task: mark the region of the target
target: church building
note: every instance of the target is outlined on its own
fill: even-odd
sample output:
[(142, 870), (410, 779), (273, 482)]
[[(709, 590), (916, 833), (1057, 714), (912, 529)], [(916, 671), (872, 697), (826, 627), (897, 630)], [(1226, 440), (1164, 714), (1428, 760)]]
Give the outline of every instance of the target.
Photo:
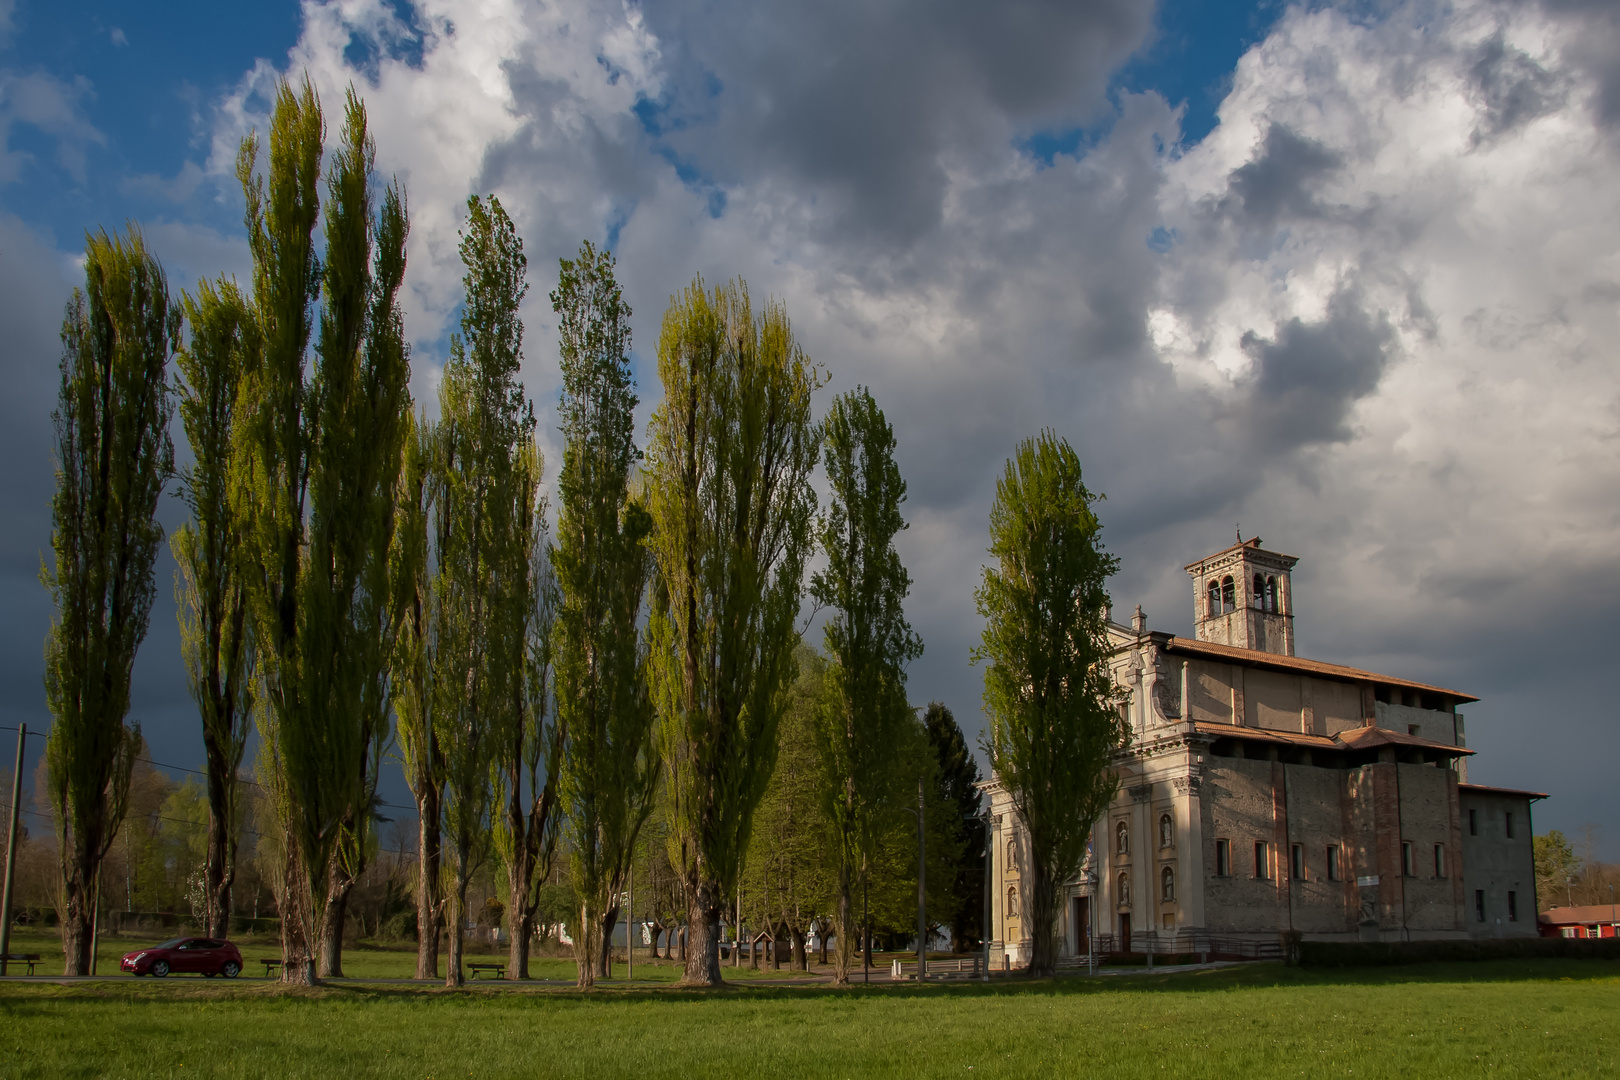
[[(1294, 557), (1267, 550), (1253, 537), (1188, 565), (1195, 611), (1195, 637), (1151, 631), (1139, 606), (1128, 626), (1109, 620), (1110, 664), (1132, 740), (1116, 759), (1119, 793), (1093, 832), (1089, 860), (1060, 905), (1060, 955), (1084, 955), (1089, 938), (1100, 952), (1230, 952), (1244, 946), (1269, 951), (1290, 932), (1316, 940), (1381, 941), (1537, 935), (1530, 805), (1545, 794), (1469, 784), (1464, 716), (1459, 707), (1479, 699), (1460, 691), (1295, 656)], [(1028, 962), (1031, 940), (1020, 878), (1026, 842), (1008, 794), (994, 777), (984, 785), (992, 806), (992, 964), (1014, 968)]]

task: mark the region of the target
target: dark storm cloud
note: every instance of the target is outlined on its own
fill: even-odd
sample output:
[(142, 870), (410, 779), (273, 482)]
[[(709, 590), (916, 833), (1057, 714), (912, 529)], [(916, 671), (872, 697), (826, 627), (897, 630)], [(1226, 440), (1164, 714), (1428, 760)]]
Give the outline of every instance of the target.
[(1230, 175), (1228, 194), (1220, 202), (1219, 209), (1249, 227), (1268, 231), (1284, 219), (1311, 219), (1323, 213), (1313, 193), (1317, 182), (1340, 166), (1340, 156), (1320, 143), (1300, 135), (1282, 124), (1273, 124), (1268, 130), (1258, 157), (1234, 170)]
[(653, 130), (674, 124), (663, 139), (696, 168), (722, 180), (775, 178), (814, 199), (819, 231), (827, 238), (908, 243), (940, 222), (950, 166), (991, 146), (1001, 148), (1013, 133), (1046, 125), (1072, 125), (1095, 116), (1110, 75), (1146, 37), (1154, 5), (1143, 0), (1029, 0), (992, 4), (961, 0), (847, 0), (803, 5), (709, 4), (691, 8), (656, 0), (645, 7), (649, 24), (665, 44), (664, 61), (671, 80), (666, 97), (647, 117)]
[(1331, 300), (1326, 318), (1313, 324), (1294, 317), (1278, 327), (1275, 338), (1267, 341), (1252, 331), (1243, 336), (1242, 345), (1257, 363), (1244, 421), (1258, 443), (1270, 452), (1350, 439), (1351, 433), (1346, 422), (1352, 404), (1374, 391), (1387, 364), (1393, 333), (1386, 318), (1366, 313), (1355, 290), (1342, 290)]
[(1596, 118), (1611, 130), (1620, 126), (1620, 8), (1611, 0), (1542, 0), (1542, 8), (1562, 21), (1575, 20), (1581, 27), (1578, 43), (1568, 51), (1568, 58), (1597, 83), (1593, 103)]
[(1561, 107), (1565, 96), (1561, 80), (1520, 50), (1507, 46), (1503, 35), (1499, 33), (1482, 45), (1469, 72), (1471, 89), (1481, 105), (1483, 116), (1482, 125), (1472, 134), (1474, 143), (1512, 131)]

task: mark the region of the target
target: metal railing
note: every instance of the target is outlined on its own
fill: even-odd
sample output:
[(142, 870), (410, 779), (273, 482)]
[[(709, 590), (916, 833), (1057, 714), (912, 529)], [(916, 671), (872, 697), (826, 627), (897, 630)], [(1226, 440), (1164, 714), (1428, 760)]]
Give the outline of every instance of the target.
[[(1095, 942), (1099, 959), (1126, 955), (1157, 956), (1193, 956), (1204, 962), (1215, 960), (1281, 960), (1286, 955), (1279, 939), (1210, 934), (1205, 932), (1176, 932), (1148, 931), (1130, 934), (1128, 948), (1113, 934), (1097, 935)], [(1084, 967), (1088, 960), (1084, 953), (1060, 958), (1058, 967)]]

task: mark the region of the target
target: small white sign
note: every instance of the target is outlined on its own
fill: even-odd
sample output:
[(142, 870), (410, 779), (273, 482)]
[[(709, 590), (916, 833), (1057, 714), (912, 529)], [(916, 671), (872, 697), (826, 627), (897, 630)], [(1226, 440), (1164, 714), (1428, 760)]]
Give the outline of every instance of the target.
[(1358, 887), (1377, 886), (1380, 881), (1379, 876), (1358, 876), (1357, 881)]

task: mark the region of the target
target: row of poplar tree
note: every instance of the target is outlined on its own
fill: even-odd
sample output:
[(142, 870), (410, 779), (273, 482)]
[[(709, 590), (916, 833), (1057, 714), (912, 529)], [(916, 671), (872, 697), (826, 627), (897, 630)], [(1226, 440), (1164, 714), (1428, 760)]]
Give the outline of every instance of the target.
[[(818, 422), (811, 401), (824, 381), (776, 301), (756, 310), (741, 280), (710, 288), (699, 279), (670, 299), (655, 347), (663, 394), (642, 449), (635, 444), (629, 317), (610, 255), (585, 243), (550, 297), (558, 319), (563, 447), (552, 532), (533, 409), (520, 384), (527, 259), (498, 200), (471, 197), (461, 243), (465, 303), (439, 388), (438, 420), (415, 412), (399, 296), (406, 269), (407, 206), (397, 182), (378, 189), (364, 105), (351, 89), (331, 157), (322, 108), (308, 80), (279, 86), (266, 140), (249, 134), (237, 159), (253, 272), (246, 290), (223, 276), (172, 303), (163, 272), (136, 231), (88, 240), (84, 281), (64, 319), (51, 563), (44, 574), (58, 611), (47, 641), (48, 786), (59, 829), (66, 973), (88, 971), (97, 870), (119, 831), (141, 734), (127, 722), (131, 665), (152, 611), (158, 498), (175, 471), (169, 427), (176, 403), (194, 462), (178, 476), (191, 519), (170, 540), (179, 567), (183, 658), (204, 733), (209, 819), (204, 881), (207, 933), (226, 934), (243, 802), (239, 775), (251, 729), (284, 857), (278, 890), (285, 980), (307, 984), (339, 966), (345, 899), (364, 867), (384, 756), (394, 744), (419, 811), (418, 976), (435, 974), (440, 928), (449, 929), (447, 982), (459, 983), (468, 880), (490, 859), (504, 870), (511, 978), (524, 978), (541, 887), (566, 858), (582, 983), (600, 968), (642, 829), (653, 814), (686, 911), (685, 982), (718, 984), (721, 920), (738, 912), (743, 865), (767, 786), (804, 793), (755, 867), (814, 834), (840, 983), (852, 968), (862, 886), (931, 755), (905, 752), (920, 725), (905, 696), (905, 666), (922, 648), (901, 609), (911, 583), (894, 547), (905, 493), (889, 422), (864, 388), (839, 396)], [(1113, 792), (1107, 757), (1124, 739), (1106, 673), (1103, 581), (1112, 569), (1072, 449), (1046, 433), (1021, 445), (999, 486), (982, 589), (989, 756), (1028, 831), (1037, 967), (1049, 967), (1057, 888), (1078, 870), (1086, 832)], [(827, 616), (814, 690), (805, 689), (799, 621), (806, 588)], [(831, 493), (820, 513), (810, 479), (820, 463)], [(795, 747), (806, 768), (777, 770), (781, 746)]]
[[(176, 405), (194, 462), (177, 476), (191, 518), (170, 540), (179, 568), (184, 666), (203, 721), (209, 814), (204, 886), (207, 933), (227, 934), (243, 800), (239, 773), (253, 728), (285, 858), (279, 897), (285, 980), (308, 983), (339, 966), (345, 899), (364, 866), (385, 752), (395, 743), (420, 815), (419, 976), (436, 973), (439, 930), (463, 925), (469, 878), (492, 857), (505, 870), (512, 978), (524, 978), (540, 887), (562, 857), (575, 893), (581, 981), (595, 977), (641, 830), (657, 803), (686, 907), (686, 980), (718, 983), (720, 922), (734, 910), (742, 858), (777, 758), (780, 722), (793, 699), (807, 558), (819, 547), (828, 562), (808, 586), (830, 615), (811, 740), (821, 778), (812, 809), (826, 824), (839, 978), (849, 972), (856, 893), (909, 724), (903, 668), (922, 648), (901, 612), (910, 581), (893, 547), (904, 493), (889, 423), (864, 389), (841, 396), (817, 423), (811, 399), (823, 381), (777, 302), (755, 310), (744, 283), (693, 284), (671, 299), (656, 348), (664, 395), (643, 452), (634, 440), (629, 314), (609, 254), (585, 244), (550, 295), (560, 331), (562, 452), (553, 538), (532, 408), (519, 381), (527, 268), (522, 243), (496, 198), (471, 198), (461, 242), (465, 298), (433, 421), (415, 412), (399, 298), (406, 267), (407, 206), (397, 182), (378, 190), (364, 105), (352, 91), (329, 159), (323, 110), (308, 81), (279, 87), (265, 148), (255, 132), (238, 152), (253, 278), (204, 281), (177, 303), (139, 233), (93, 235), (64, 324), (52, 562), (45, 575), (58, 609), (47, 643), (48, 784), (59, 827), (66, 973), (89, 971), (95, 880), (124, 815), (140, 731), (127, 723), (131, 666), (152, 610), (158, 498), (175, 471), (169, 425)], [(824, 458), (833, 498), (819, 516), (810, 474)], [(447, 981), (461, 981), (461, 934), (451, 930)]]

